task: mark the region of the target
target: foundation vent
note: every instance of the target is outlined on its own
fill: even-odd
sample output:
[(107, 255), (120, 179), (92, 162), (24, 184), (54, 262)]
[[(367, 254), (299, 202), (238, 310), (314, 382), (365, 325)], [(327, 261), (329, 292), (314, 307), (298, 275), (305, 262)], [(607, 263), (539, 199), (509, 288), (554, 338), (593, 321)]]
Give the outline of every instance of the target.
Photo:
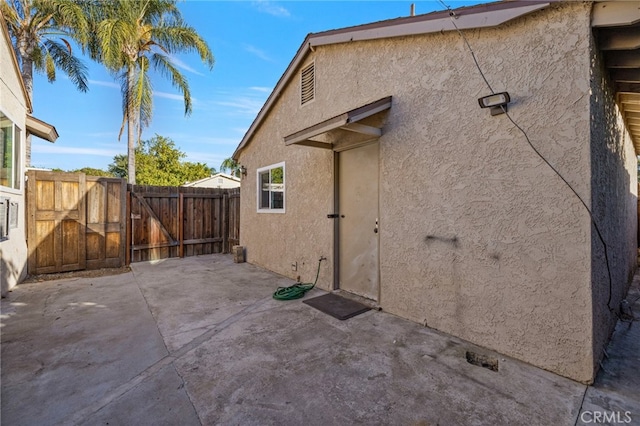
[(315, 95), (315, 78), (314, 63), (312, 63), (304, 68), (301, 73), (301, 105), (308, 103), (314, 99)]

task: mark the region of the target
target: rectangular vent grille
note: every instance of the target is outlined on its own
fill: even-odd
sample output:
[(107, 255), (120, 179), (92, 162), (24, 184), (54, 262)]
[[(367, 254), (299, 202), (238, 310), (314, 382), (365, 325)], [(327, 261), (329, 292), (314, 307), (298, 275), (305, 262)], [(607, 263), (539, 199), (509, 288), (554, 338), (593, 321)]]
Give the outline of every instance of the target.
[(0, 242), (8, 238), (9, 224), (9, 198), (0, 198)]
[(301, 105), (304, 105), (309, 102), (313, 100), (315, 95), (315, 80), (314, 65), (313, 63), (308, 66), (302, 70), (301, 75)]

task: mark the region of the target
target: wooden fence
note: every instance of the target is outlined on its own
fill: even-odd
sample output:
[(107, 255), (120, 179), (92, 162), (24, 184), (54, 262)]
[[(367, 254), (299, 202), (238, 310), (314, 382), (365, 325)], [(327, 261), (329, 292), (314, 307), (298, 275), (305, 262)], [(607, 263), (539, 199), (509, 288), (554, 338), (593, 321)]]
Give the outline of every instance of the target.
[(214, 253), (229, 253), (232, 246), (239, 243), (239, 189), (196, 188), (190, 187), (157, 187), (156, 186), (129, 186), (130, 211), (128, 228), (130, 234), (129, 257), (131, 262)]
[(29, 253), (28, 270), (30, 274), (37, 274), (123, 266), (131, 262), (214, 253), (229, 253), (232, 246), (239, 243), (239, 222), (240, 190), (180, 187), (131, 186), (121, 179), (85, 176), (81, 174), (35, 171), (29, 171), (27, 189), (27, 240)]

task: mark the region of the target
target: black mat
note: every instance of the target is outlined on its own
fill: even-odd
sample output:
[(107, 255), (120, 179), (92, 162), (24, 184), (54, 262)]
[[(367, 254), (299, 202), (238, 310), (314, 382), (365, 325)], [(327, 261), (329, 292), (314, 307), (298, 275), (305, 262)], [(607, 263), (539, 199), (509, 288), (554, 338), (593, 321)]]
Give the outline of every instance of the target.
[(331, 293), (325, 295), (309, 299), (303, 300), (304, 303), (340, 320), (345, 320), (372, 309), (360, 303)]

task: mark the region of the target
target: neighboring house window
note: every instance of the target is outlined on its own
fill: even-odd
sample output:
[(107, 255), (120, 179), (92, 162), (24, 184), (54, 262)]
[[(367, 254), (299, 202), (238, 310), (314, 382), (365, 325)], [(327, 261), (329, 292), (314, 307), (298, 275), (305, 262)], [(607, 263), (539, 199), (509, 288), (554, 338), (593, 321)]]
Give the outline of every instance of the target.
[(257, 173), (258, 197), (258, 212), (264, 212), (285, 213), (285, 162), (280, 163), (258, 169)]
[(314, 63), (312, 63), (306, 67), (302, 69), (301, 74), (301, 105), (305, 105), (305, 104), (314, 100), (315, 96), (315, 78)]
[(0, 186), (15, 189), (20, 189), (21, 182), (20, 167), (20, 138), (21, 130), (6, 116), (0, 111)]

